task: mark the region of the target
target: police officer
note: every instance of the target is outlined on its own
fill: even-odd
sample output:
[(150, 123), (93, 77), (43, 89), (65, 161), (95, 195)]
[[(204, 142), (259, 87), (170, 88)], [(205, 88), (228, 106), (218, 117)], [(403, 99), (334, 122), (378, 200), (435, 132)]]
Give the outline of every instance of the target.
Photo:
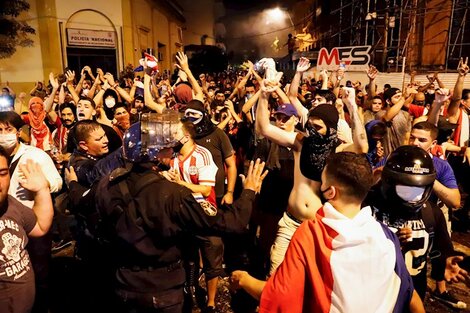
[(263, 173), (264, 164), (259, 161), (251, 162), (241, 195), (227, 211), (219, 211), (202, 197), (186, 188), (162, 177), (156, 170), (156, 160), (163, 161), (173, 147), (181, 146), (180, 138), (175, 138), (178, 128), (182, 125), (176, 112), (166, 112), (162, 114), (151, 113), (143, 114), (141, 122), (135, 124), (124, 134), (124, 154), (129, 164), (124, 168), (117, 169), (100, 181), (96, 190), (96, 204), (104, 223), (112, 230), (112, 240), (116, 264), (116, 293), (123, 304), (118, 307), (126, 312), (183, 312), (183, 287), (186, 279), (182, 261), (183, 248), (186, 236), (193, 233), (240, 232), (245, 229), (250, 217), (255, 193), (260, 189), (262, 181), (267, 173)]
[(364, 203), (372, 207), (376, 218), (398, 234), (401, 244), (402, 250), (407, 268), (413, 279), (414, 286), (423, 301), (425, 296), (427, 283), (426, 277), (427, 259), (430, 255), (438, 258), (447, 265), (443, 279), (456, 281), (464, 279), (468, 274), (456, 264), (463, 258), (455, 255), (451, 240), (448, 233), (445, 220), (441, 210), (428, 201), (431, 194), (436, 175), (431, 156), (427, 152), (420, 148), (412, 146), (401, 146), (391, 153), (383, 170), (380, 183), (371, 190)]

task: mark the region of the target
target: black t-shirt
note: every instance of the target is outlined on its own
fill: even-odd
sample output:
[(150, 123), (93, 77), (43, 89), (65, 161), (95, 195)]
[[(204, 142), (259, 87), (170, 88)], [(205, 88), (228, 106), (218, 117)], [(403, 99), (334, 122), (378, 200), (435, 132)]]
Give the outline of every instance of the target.
[(380, 189), (380, 184), (372, 188), (363, 204), (371, 206), (373, 213), (377, 220), (382, 222), (389, 227), (392, 231), (397, 232), (400, 228), (407, 227), (412, 229), (412, 238), (407, 242), (401, 244), (406, 265), (411, 276), (416, 276), (425, 270), (428, 254), (433, 250), (437, 251), (445, 258), (453, 254), (453, 246), (447, 230), (447, 226), (442, 211), (430, 202), (426, 202), (418, 212), (414, 213), (409, 213), (405, 210), (401, 211), (398, 207), (390, 202), (385, 200)]
[(225, 178), (226, 174), (224, 165), (225, 159), (232, 156), (234, 152), (230, 141), (227, 135), (219, 128), (215, 128), (215, 130), (210, 134), (202, 138), (194, 140), (197, 144), (206, 148), (211, 152), (214, 161), (218, 169), (216, 177), (216, 183), (215, 187), (216, 197), (219, 198), (223, 197), (225, 192), (224, 188), (225, 184)]
[[(269, 171), (263, 182), (259, 196), (257, 207), (264, 211), (276, 214), (281, 214), (286, 211), (290, 194), (293, 187), (294, 179), (294, 158), (292, 149), (281, 146), (277, 146), (275, 151), (271, 151), (271, 150), (273, 144), (267, 138), (263, 138), (258, 144), (256, 148), (254, 159), (260, 158), (261, 161), (267, 162), (270, 157), (270, 153), (277, 153), (277, 160), (280, 166), (281, 167), (266, 163), (266, 167)], [(276, 156), (271, 156), (272, 158)]]
[(9, 296), (9, 286), (21, 284), (34, 284), (34, 277), (28, 253), (25, 248), (28, 242), (28, 235), (35, 226), (37, 220), (35, 215), (31, 209), (26, 207), (17, 200), (11, 196), (8, 196), (8, 206), (5, 213), (0, 218), (0, 299), (5, 298)]

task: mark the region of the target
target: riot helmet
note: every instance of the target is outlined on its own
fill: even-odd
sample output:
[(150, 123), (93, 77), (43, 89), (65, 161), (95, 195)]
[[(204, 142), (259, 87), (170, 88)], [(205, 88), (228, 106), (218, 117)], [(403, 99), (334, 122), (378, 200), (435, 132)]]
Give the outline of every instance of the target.
[(159, 153), (162, 149), (171, 148), (177, 145), (179, 141), (177, 136), (180, 119), (178, 112), (170, 110), (160, 113), (146, 113), (142, 114), (141, 120), (131, 126), (125, 133), (123, 137), (123, 152), (125, 159), (131, 162), (143, 162), (156, 161)]
[(382, 176), (382, 192), (386, 199), (392, 205), (397, 206), (397, 209), (404, 209), (409, 213), (414, 213), (420, 210), (431, 194), (436, 175), (432, 157), (425, 151), (419, 147), (411, 146), (401, 146), (391, 153), (383, 169)]

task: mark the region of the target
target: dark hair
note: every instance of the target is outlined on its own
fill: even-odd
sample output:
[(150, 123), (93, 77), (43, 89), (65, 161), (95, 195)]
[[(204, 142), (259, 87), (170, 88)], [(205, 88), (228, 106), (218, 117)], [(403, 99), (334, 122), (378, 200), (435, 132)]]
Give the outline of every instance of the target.
[(61, 112), (65, 109), (68, 108), (72, 111), (74, 116), (77, 117), (75, 116), (76, 114), (76, 108), (74, 103), (70, 102), (64, 102), (66, 103), (62, 103), (59, 107), (59, 112)]
[(373, 184), (373, 178), (371, 166), (364, 154), (356, 154), (352, 152), (340, 152), (338, 153), (332, 153), (328, 158), (326, 164), (326, 172), (327, 178), (332, 180), (339, 185), (343, 195), (347, 198), (355, 199), (358, 202), (362, 202), (365, 198), (369, 190)]
[(383, 104), (383, 99), (379, 96), (375, 96), (371, 99), (373, 100), (378, 99), (382, 101)]
[(387, 128), (385, 123), (381, 122), (377, 122), (376, 124), (371, 127), (369, 134), (371, 136), (377, 136), (381, 137), (385, 136)]
[(91, 120), (83, 120), (78, 122), (74, 128), (75, 128), (75, 133), (74, 131), (75, 138), (73, 139), (77, 142), (77, 146), (80, 141), (85, 141), (89, 138), (90, 133), (100, 128), (101, 128), (101, 124), (95, 121)]
[(0, 146), (0, 157), (4, 157), (6, 159), (8, 167), (10, 164), (10, 157), (7, 153), (4, 148)]
[(25, 124), (21, 117), (16, 112), (12, 111), (3, 111), (1, 112), (0, 113), (0, 123), (5, 124), (6, 124), (13, 127), (18, 130)]
[(336, 101), (336, 97), (337, 98), (333, 92), (329, 90), (318, 90), (317, 93), (318, 96), (324, 97), (327, 103), (330, 103), (334, 105)]
[(464, 100), (468, 100), (470, 97), (470, 89), (463, 89), (462, 92), (462, 99)]
[(80, 96), (78, 101), (77, 104), (78, 106), (78, 102), (81, 100), (89, 101), (94, 109), (96, 108), (96, 104), (93, 99), (85, 96)]
[(195, 126), (192, 122), (188, 121), (183, 121), (185, 122), (182, 122), (184, 130), (186, 130), (189, 134), (189, 136), (193, 139), (194, 139), (196, 135), (196, 131)]
[(256, 88), (255, 87), (255, 85), (250, 81), (249, 81), (245, 84), (245, 88), (250, 87)]
[(224, 106), (224, 101), (222, 100), (223, 101), (215, 99), (211, 102), (210, 106), (211, 110), (215, 110), (216, 108), (220, 106)]
[(433, 124), (429, 122), (425, 121), (417, 123), (414, 125), (413, 125), (412, 129), (416, 129), (420, 130), (429, 131), (432, 140), (436, 140), (438, 135), (438, 128)]
[(384, 88), (389, 88), (387, 89), (391, 88), (391, 85), (387, 83), (388, 84), (384, 84)]
[(394, 95), (400, 92), (400, 89), (396, 88), (392, 87), (394, 88), (389, 88), (388, 90), (384, 92), (383, 97), (384, 97), (384, 101), (390, 100)]

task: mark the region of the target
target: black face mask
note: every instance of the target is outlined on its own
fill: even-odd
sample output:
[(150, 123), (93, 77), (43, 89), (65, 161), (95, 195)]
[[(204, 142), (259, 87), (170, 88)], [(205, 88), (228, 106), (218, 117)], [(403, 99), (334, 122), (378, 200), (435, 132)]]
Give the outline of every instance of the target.
[(182, 148), (184, 144), (182, 143), (180, 142), (182, 141), (178, 141), (177, 145), (172, 148), (175, 153), (179, 153)]
[(338, 143), (337, 134), (335, 129), (331, 128), (326, 135), (322, 135), (313, 127), (307, 125), (306, 130), (309, 136), (304, 138), (300, 156), (300, 169), (302, 174), (307, 178), (316, 181), (321, 181), (321, 174), (326, 163), (326, 160), (330, 153), (334, 153)]

